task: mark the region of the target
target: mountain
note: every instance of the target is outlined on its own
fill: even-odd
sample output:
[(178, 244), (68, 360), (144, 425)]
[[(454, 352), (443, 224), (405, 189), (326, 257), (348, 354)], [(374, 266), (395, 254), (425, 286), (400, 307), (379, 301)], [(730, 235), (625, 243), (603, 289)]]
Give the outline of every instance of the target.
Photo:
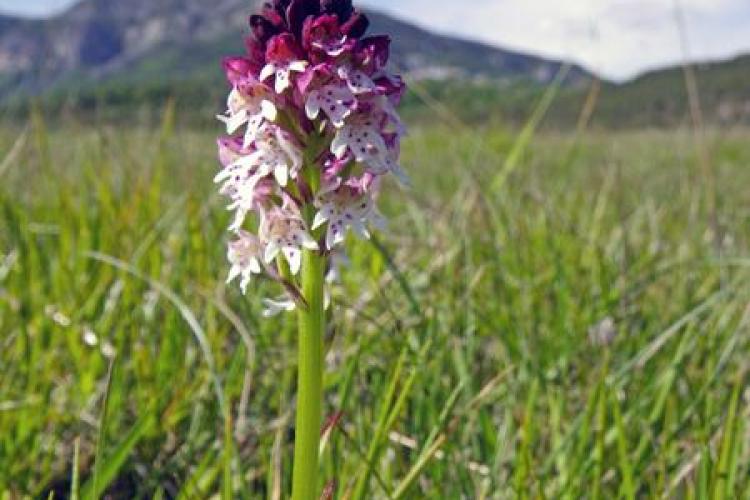
[[(0, 97), (16, 94), (37, 94), (58, 88), (77, 88), (111, 80), (120, 80), (133, 82), (175, 80), (198, 75), (217, 74), (218, 59), (223, 55), (241, 52), (248, 14), (253, 10), (252, 3), (245, 0), (83, 0), (63, 14), (48, 20), (23, 20), (0, 15)], [(483, 44), (435, 34), (380, 13), (370, 12), (373, 33), (389, 33), (394, 39), (393, 62), (413, 78), (483, 78), (545, 82), (553, 78), (560, 66), (559, 62), (503, 50)], [(569, 78), (573, 82), (582, 81), (588, 74), (576, 67)]]
[[(601, 101), (599, 105), (599, 114), (603, 117), (612, 117), (612, 121), (616, 121), (618, 116), (622, 117), (622, 122), (629, 126), (659, 125), (663, 126), (689, 122), (688, 96), (682, 67), (671, 67), (647, 73), (622, 85), (607, 84), (603, 88)], [(750, 74), (750, 55), (743, 55), (729, 60), (697, 63), (694, 67), (700, 102), (707, 121), (717, 125), (750, 124), (750, 88), (747, 84), (747, 79)], [(640, 111), (636, 116), (633, 112), (634, 103)]]
[[(223, 55), (242, 53), (248, 13), (255, 9), (248, 0), (83, 0), (66, 12), (49, 20), (29, 20), (0, 15), (0, 104), (9, 104), (24, 112), (28, 95), (43, 95), (51, 108), (99, 108), (101, 103), (121, 105), (121, 109), (152, 108), (171, 96), (201, 117), (211, 116), (226, 94), (218, 62)], [(561, 63), (434, 33), (378, 12), (368, 12), (372, 22), (371, 33), (389, 33), (393, 38), (393, 64), (413, 80), (421, 79), (423, 89), (457, 116), (469, 121), (500, 119), (523, 124)], [(592, 120), (592, 126), (615, 127), (671, 126), (688, 122), (689, 116), (682, 68), (677, 67), (655, 71), (623, 84), (604, 82)], [(731, 60), (696, 65), (696, 74), (706, 121), (718, 124), (750, 123), (750, 88), (745, 83), (750, 70), (750, 55)], [(586, 100), (589, 74), (574, 67), (568, 82), (551, 109), (546, 122), (563, 127), (576, 122)], [(433, 116), (414, 94), (408, 94), (405, 112)]]

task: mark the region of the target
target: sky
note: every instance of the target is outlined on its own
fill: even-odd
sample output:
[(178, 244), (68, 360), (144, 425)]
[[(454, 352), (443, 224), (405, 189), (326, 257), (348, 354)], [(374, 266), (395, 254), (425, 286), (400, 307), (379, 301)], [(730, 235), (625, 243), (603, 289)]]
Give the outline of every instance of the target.
[[(505, 48), (556, 58), (570, 60), (611, 79), (625, 80), (650, 69), (680, 63), (686, 54), (693, 60), (710, 60), (728, 58), (741, 53), (750, 53), (750, 0), (361, 0), (364, 5), (388, 12), (432, 30), (482, 41)], [(76, 0), (0, 0), (0, 11), (36, 16), (45, 16), (63, 9)], [(681, 43), (678, 19), (684, 19), (686, 44)]]

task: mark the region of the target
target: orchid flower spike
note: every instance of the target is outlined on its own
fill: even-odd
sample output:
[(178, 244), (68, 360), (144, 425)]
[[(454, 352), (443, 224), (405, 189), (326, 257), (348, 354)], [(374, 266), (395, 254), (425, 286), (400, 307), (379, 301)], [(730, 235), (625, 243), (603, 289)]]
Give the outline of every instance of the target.
[[(230, 281), (239, 279), (243, 294), (254, 277), (265, 273), (294, 285), (304, 251), (317, 251), (322, 256), (340, 255), (348, 233), (367, 239), (373, 227), (383, 228), (383, 219), (375, 205), (382, 177), (393, 174), (401, 183), (409, 182), (399, 163), (400, 141), (406, 131), (395, 109), (407, 88), (401, 78), (388, 70), (390, 39), (386, 36), (366, 36), (370, 21), (353, 7), (350, 0), (275, 0), (264, 4), (260, 13), (249, 17), (250, 32), (244, 55), (225, 58), (223, 65), (229, 85), (226, 113), (219, 115), (229, 135), (218, 139), (222, 168), (215, 178), (234, 215), (229, 229), (236, 237), (229, 245)], [(272, 311), (292, 311), (295, 304), (283, 301), (266, 301)]]

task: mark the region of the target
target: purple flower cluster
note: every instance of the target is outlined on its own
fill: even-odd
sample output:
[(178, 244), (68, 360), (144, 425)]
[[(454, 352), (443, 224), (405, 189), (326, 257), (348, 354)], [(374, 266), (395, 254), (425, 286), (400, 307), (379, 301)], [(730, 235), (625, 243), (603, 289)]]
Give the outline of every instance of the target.
[(226, 124), (228, 136), (219, 139), (219, 155), (223, 168), (214, 180), (221, 185), (220, 192), (230, 199), (229, 209), (236, 213), (230, 228), (238, 238), (229, 245), (230, 281), (240, 277), (243, 293), (254, 274), (259, 274), (278, 258), (284, 258), (292, 275), (299, 273), (304, 248), (327, 254), (343, 243), (347, 230), (368, 238), (368, 226), (383, 221), (374, 204), (382, 176), (392, 173), (403, 182), (407, 180), (399, 164), (399, 143), (405, 131), (396, 109), (406, 88), (401, 78), (387, 71), (390, 41), (387, 36), (365, 36), (370, 21), (353, 7), (350, 0), (275, 0), (264, 5), (261, 14), (251, 16), (249, 22), (252, 33), (246, 40), (246, 55), (225, 59), (223, 64), (231, 88), (225, 114), (218, 117)]

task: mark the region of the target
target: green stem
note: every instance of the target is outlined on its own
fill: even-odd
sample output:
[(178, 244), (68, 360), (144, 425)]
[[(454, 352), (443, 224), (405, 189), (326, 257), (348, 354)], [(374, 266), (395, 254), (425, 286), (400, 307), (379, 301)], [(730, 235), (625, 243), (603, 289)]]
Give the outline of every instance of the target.
[(305, 250), (303, 254), (302, 271), (302, 291), (308, 308), (300, 306), (298, 314), (299, 330), (298, 373), (298, 389), (293, 476), (293, 500), (317, 500), (319, 445), (322, 416), (323, 336), (325, 327), (324, 290), (325, 258), (315, 251)]

